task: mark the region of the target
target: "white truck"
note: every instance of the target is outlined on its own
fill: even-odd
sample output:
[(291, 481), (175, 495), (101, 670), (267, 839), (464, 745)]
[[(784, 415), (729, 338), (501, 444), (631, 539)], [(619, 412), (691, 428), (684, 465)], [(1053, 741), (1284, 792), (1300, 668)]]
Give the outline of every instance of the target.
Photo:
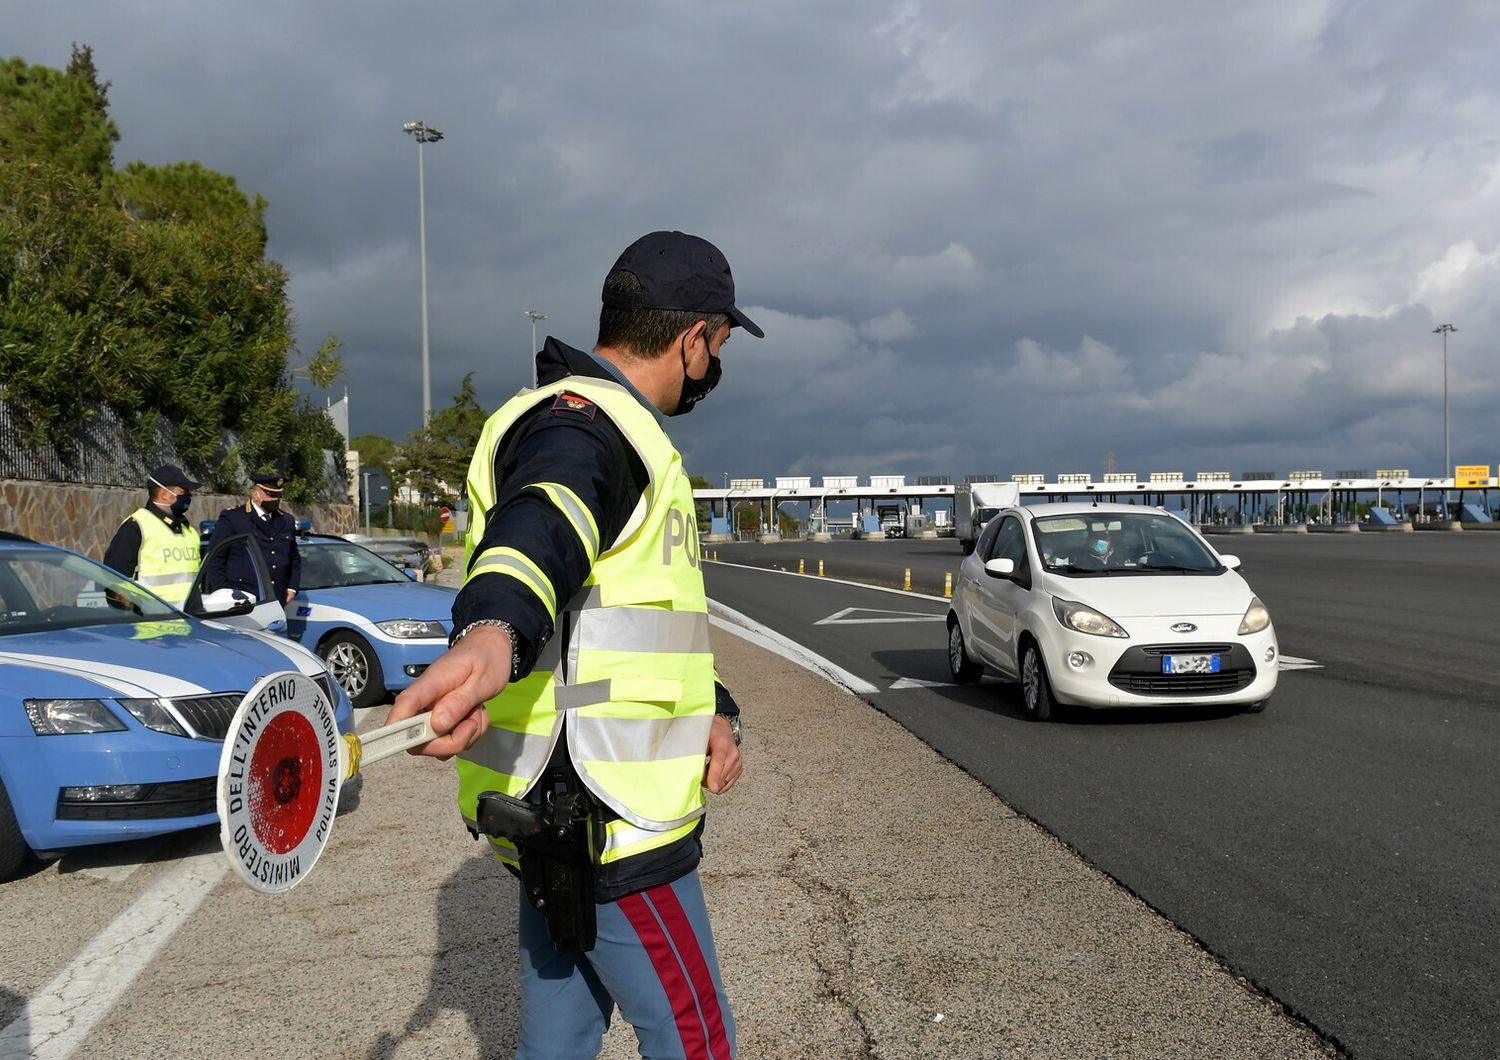
[(954, 535), (958, 540), (962, 553), (967, 556), (973, 551), (978, 536), (985, 525), (1001, 508), (1018, 504), (1020, 499), (1020, 486), (1014, 483), (989, 482), (985, 483), (966, 483), (956, 486), (954, 496), (955, 520)]

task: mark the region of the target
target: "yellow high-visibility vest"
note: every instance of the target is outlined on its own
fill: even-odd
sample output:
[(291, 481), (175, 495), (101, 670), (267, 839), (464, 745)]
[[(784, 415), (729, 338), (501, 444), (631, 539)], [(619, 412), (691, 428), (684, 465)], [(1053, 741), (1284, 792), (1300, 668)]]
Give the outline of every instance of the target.
[[(612, 381), (574, 376), (540, 388), (522, 390), (486, 422), (467, 476), (470, 522), (466, 537), (467, 578), (498, 575), (513, 578), (536, 595), (552, 615), (556, 630), (529, 675), (510, 684), (487, 704), (491, 725), (475, 745), (457, 757), (460, 812), (473, 825), (478, 795), (489, 790), (520, 798), (535, 785), (564, 731), (573, 766), (591, 793), (620, 816), (607, 826), (601, 861), (608, 862), (655, 849), (691, 833), (704, 810), (702, 776), (715, 705), (713, 665), (693, 497), (680, 456), (651, 412), (624, 387)], [(584, 586), (572, 599), (561, 600), (543, 571), (518, 548), (492, 547), (474, 554), (495, 501), (495, 462), (506, 433), (527, 411), (574, 393), (602, 408), (641, 458), (651, 481), (619, 538), (603, 543), (592, 515), (575, 494), (560, 482), (530, 485), (559, 510), (576, 533), (592, 567)], [(505, 840), (490, 838), (497, 856), (514, 863), (516, 848)]]
[(142, 538), (135, 580), (174, 607), (181, 608), (188, 598), (199, 568), (202, 544), (198, 532), (186, 523), (182, 524), (180, 533), (172, 531), (162, 519), (144, 508), (140, 508), (129, 517), (140, 527)]

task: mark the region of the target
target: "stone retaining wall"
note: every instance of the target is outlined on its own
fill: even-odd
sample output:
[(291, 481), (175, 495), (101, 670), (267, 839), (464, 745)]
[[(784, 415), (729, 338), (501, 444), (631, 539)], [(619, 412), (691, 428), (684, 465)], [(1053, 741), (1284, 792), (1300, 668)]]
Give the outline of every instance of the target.
[[(0, 479), (0, 530), (16, 532), (41, 542), (60, 545), (100, 560), (120, 523), (147, 500), (145, 489)], [(344, 534), (356, 530), (356, 511), (353, 505), (287, 505), (296, 518), (310, 518), (317, 531)], [(202, 520), (216, 518), (224, 508), (245, 503), (245, 497), (216, 494), (196, 494), (188, 517), (195, 527)]]

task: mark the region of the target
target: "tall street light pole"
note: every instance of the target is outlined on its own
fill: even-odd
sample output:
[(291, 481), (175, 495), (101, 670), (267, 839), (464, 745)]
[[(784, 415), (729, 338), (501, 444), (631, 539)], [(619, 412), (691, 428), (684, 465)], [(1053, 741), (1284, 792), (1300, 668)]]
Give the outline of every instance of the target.
[(532, 387), (536, 387), (538, 383), (535, 362), (535, 355), (537, 351), (537, 335), (536, 326), (538, 321), (549, 319), (546, 315), (531, 309), (526, 309), (523, 314), (531, 320), (531, 339)]
[(420, 121), (404, 123), (403, 130), (414, 137), (418, 146), (419, 174), (419, 230), (421, 293), (421, 317), (423, 428), (429, 423), (431, 405), (430, 392), (426, 244), (425, 233), (425, 179), (423, 147), (426, 143), (434, 143), (443, 139), (443, 133)]
[[(1449, 425), (1448, 348), (1448, 334), (1458, 330), (1450, 323), (1444, 323), (1433, 329), (1433, 333), (1441, 333), (1443, 341), (1443, 396), (1444, 446), (1444, 466), (1442, 476), (1446, 478), (1452, 474)], [(1449, 497), (1445, 491), (1444, 500), (1446, 506)]]

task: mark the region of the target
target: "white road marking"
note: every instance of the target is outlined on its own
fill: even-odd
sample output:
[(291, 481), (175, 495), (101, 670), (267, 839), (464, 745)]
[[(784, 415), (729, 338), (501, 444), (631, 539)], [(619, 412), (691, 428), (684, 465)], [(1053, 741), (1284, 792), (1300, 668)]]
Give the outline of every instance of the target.
[[(924, 613), (880, 610), (867, 608), (848, 607), (815, 622), (814, 625), (846, 624), (869, 624), (915, 622), (943, 622), (946, 616)], [(857, 613), (881, 617), (848, 617)]]
[[(899, 690), (915, 688), (944, 687), (958, 687), (957, 682), (947, 681), (935, 681), (911, 678), (901, 678), (892, 683), (889, 690)], [(981, 683), (1004, 683), (997, 677), (986, 674), (981, 679)]]
[(1309, 669), (1322, 668), (1322, 664), (1315, 662), (1314, 660), (1285, 655), (1281, 655), (1278, 664), (1278, 669), (1282, 671), (1303, 670)]
[(736, 567), (737, 569), (755, 571), (792, 577), (811, 578), (823, 583), (847, 585), (866, 590), (890, 593), (909, 598), (918, 598), (951, 604), (951, 600), (946, 597), (914, 591), (910, 591), (849, 580), (761, 567), (745, 564), (737, 564), (726, 561), (704, 560), (702, 562)]
[(709, 600), (710, 609), (719, 614), (710, 614), (710, 620), (713, 625), (773, 652), (856, 694), (874, 694), (880, 691), (877, 687), (750, 618), (714, 600)]
[(0, 1031), (0, 1058), (32, 1057), (36, 1060), (64, 1060), (83, 1044), (94, 1027), (104, 1019), (142, 971), (224, 877), (228, 866), (214, 835), (212, 851), (185, 858), (170, 869), (79, 952), (55, 978), (29, 999), (15, 1020)]

